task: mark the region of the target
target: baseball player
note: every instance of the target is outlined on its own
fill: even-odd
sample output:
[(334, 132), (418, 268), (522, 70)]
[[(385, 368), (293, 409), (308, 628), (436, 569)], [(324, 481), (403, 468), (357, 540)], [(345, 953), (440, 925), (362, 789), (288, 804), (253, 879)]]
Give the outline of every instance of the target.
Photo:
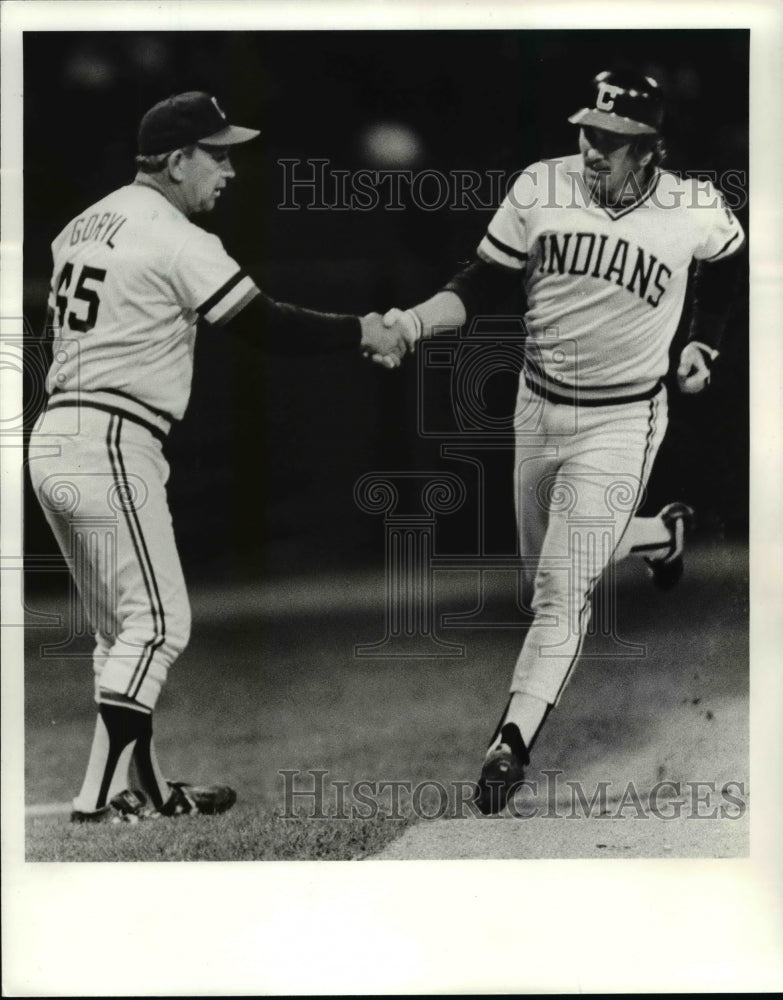
[[(170, 427), (184, 416), (190, 392), (197, 323), (204, 320), (219, 337), (228, 331), (284, 351), (353, 347), (395, 366), (407, 347), (398, 334), (385, 328), (377, 313), (364, 318), (320, 313), (272, 301), (226, 251), (220, 240), (189, 221), (194, 214), (211, 211), (234, 173), (228, 151), (258, 135), (257, 130), (231, 125), (216, 99), (204, 92), (187, 92), (158, 103), (143, 116), (138, 133), (138, 172), (133, 182), (107, 195), (68, 223), (52, 243), (53, 266), (48, 323), (54, 328), (53, 361), (48, 374), (48, 403), (30, 439), (30, 469), (33, 486), (75, 580), (95, 635), (94, 672), (98, 712), (92, 747), (82, 788), (73, 802), (72, 822), (136, 820), (149, 816), (223, 812), (235, 803), (235, 791), (225, 786), (199, 786), (167, 781), (156, 758), (151, 717), (169, 670), (189, 641), (190, 610), (165, 491), (169, 472), (164, 447)], [(142, 788), (128, 788), (131, 761)]]
[(392, 310), (383, 318), (402, 332), (412, 347), (436, 328), (459, 326), (471, 317), (488, 313), (522, 281), (526, 298), (526, 362), (520, 376), (515, 416), (515, 487), (522, 568), (531, 589), (534, 618), (514, 668), (508, 705), (490, 742), (478, 787), (478, 806), (484, 814), (501, 811), (514, 784), (520, 781), (541, 726), (571, 677), (590, 618), (591, 596), (607, 564), (633, 552), (646, 557), (656, 583), (665, 588), (677, 582), (682, 571), (683, 537), (693, 512), (681, 502), (667, 506), (656, 518), (634, 518), (666, 429), (668, 352), (681, 316), (690, 266), (697, 261), (700, 270), (689, 340), (680, 355), (677, 377), (682, 392), (700, 392), (709, 383), (738, 270), (736, 254), (745, 241), (742, 228), (710, 181), (685, 180), (661, 168), (663, 101), (656, 81), (632, 72), (603, 72), (594, 79), (589, 102), (568, 119), (578, 127), (578, 154), (535, 163), (522, 172), (491, 221), (473, 262), (432, 298), (406, 311)]

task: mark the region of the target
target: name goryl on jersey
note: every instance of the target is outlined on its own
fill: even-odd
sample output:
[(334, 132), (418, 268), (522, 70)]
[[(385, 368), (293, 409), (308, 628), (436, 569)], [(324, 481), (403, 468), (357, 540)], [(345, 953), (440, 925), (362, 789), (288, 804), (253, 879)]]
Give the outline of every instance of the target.
[(70, 222), (52, 242), (54, 282), (49, 303), (61, 332), (67, 338), (69, 330), (88, 335), (55, 351), (48, 386), (49, 392), (114, 390), (125, 394), (170, 418), (181, 419), (185, 412), (191, 388), (196, 331), (199, 315), (216, 325), (228, 320), (256, 294), (256, 285), (225, 250), (219, 238), (198, 227), (156, 190), (135, 184), (118, 189)]
[[(522, 272), (529, 307), (525, 317), (531, 339), (535, 341), (545, 373), (585, 391), (630, 386), (648, 387), (667, 372), (669, 347), (681, 315), (691, 260), (715, 261), (734, 252), (744, 239), (739, 223), (709, 180), (683, 179), (671, 172), (658, 169), (649, 188), (634, 201), (617, 210), (602, 205), (586, 196), (579, 155), (535, 163), (522, 173), (493, 218), (477, 251), (480, 257)], [(557, 339), (571, 339), (574, 350), (557, 352)], [(611, 315), (612, 343), (607, 343), (606, 322)]]

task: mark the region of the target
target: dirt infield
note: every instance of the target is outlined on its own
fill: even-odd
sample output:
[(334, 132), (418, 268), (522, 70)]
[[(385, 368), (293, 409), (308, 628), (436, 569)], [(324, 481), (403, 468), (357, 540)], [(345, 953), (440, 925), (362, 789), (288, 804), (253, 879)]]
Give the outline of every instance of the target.
[[(689, 574), (675, 594), (650, 593), (637, 584), (627, 593), (628, 604), (619, 614), (620, 630), (628, 640), (646, 642), (648, 652), (629, 669), (612, 668), (611, 661), (585, 659), (537, 745), (528, 781), (502, 816), (431, 821), (414, 826), (377, 856), (382, 859), (742, 857), (749, 852), (748, 718), (746, 608), (742, 595), (742, 559), (724, 548), (695, 552), (689, 562)], [(601, 642), (594, 642), (585, 652), (599, 655)]]
[[(715, 548), (694, 553), (689, 561), (688, 576), (674, 594), (649, 593), (639, 584), (631, 589), (619, 615), (620, 629), (628, 640), (646, 642), (648, 654), (621, 670), (600, 659), (584, 659), (557, 712), (551, 716), (526, 777), (532, 786), (521, 788), (513, 805), (498, 817), (445, 819), (418, 824), (377, 855), (381, 859), (592, 858), (743, 857), (749, 852), (748, 717), (746, 607), (743, 597), (742, 561), (739, 552)], [(600, 654), (600, 642), (594, 642), (585, 652)]]
[[(711, 699), (715, 735), (695, 718), (690, 706), (679, 706), (662, 715), (648, 731), (649, 743), (635, 755), (609, 750), (602, 762), (581, 768), (576, 761), (566, 774), (547, 775), (533, 769), (528, 777), (537, 784), (538, 795), (518, 793), (515, 804), (499, 816), (431, 821), (417, 824), (375, 857), (386, 860), (442, 859), (643, 858), (722, 858), (747, 856), (749, 849), (749, 788), (738, 764), (746, 752), (745, 706), (741, 698)], [(672, 734), (693, 731), (693, 742), (671, 745)], [(609, 782), (606, 796), (600, 800), (601, 784)], [(586, 799), (580, 799), (576, 791), (577, 784)], [(651, 803), (650, 790), (658, 786)]]

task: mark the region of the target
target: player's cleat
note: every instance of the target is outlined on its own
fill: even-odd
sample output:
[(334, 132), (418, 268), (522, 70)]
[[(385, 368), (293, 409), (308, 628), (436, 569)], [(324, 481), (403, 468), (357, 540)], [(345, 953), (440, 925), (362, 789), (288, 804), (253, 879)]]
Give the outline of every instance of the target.
[(657, 559), (645, 558), (656, 586), (661, 589), (669, 589), (677, 584), (683, 575), (683, 556), (685, 537), (692, 529), (694, 522), (694, 510), (682, 502), (675, 502), (663, 508), (658, 515), (671, 533), (671, 545), (669, 553), (665, 557)]
[(132, 824), (148, 818), (150, 814), (143, 793), (137, 791), (125, 790), (113, 797), (107, 806), (97, 810), (85, 812), (77, 810), (71, 812), (70, 819), (71, 823), (110, 823), (114, 824), (127, 823)]
[(509, 795), (524, 777), (524, 768), (529, 762), (529, 753), (516, 723), (505, 723), (500, 732), (500, 744), (487, 753), (478, 785), (476, 800), (480, 811), (485, 815), (499, 813), (506, 805)]
[(236, 801), (236, 792), (228, 786), (213, 785), (207, 786), (196, 786), (183, 782), (168, 782), (171, 789), (171, 794), (169, 798), (158, 811), (159, 815), (166, 817), (197, 814), (206, 815), (215, 815), (228, 811)]

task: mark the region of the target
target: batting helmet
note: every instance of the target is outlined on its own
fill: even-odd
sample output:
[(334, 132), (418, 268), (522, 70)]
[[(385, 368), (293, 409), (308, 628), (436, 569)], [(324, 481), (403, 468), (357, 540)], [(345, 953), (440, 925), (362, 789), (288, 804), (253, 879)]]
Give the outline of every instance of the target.
[(663, 95), (656, 80), (632, 71), (605, 71), (598, 74), (592, 82), (593, 90), (590, 103), (569, 117), (569, 123), (591, 126), (612, 132), (634, 136), (659, 134), (663, 119)]

